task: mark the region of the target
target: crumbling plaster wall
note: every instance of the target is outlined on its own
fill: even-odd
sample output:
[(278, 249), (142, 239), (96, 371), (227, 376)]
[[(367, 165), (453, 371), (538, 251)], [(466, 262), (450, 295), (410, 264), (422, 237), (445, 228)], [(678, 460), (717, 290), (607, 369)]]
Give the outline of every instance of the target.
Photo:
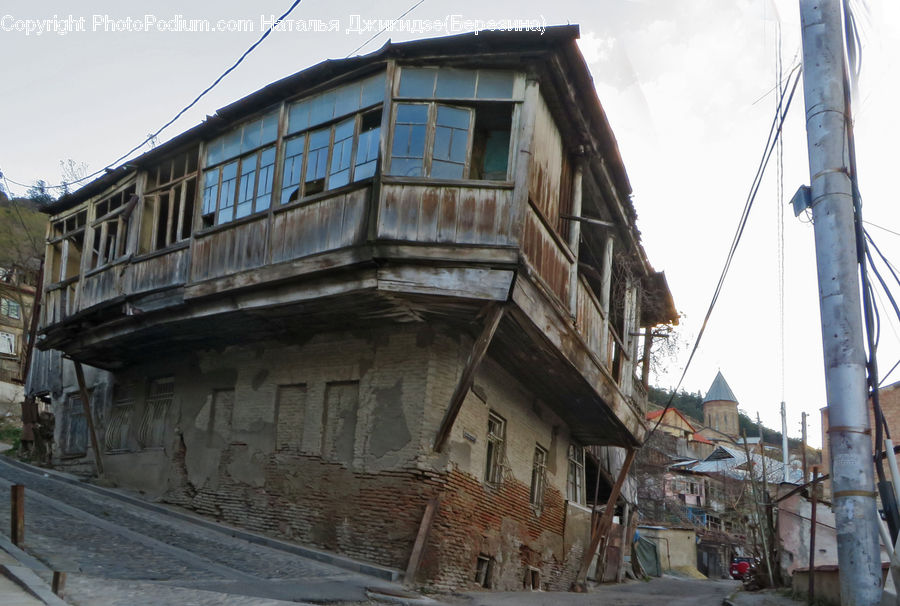
[[(489, 356), (480, 368), (443, 453), (432, 452), (433, 439), (472, 345), (472, 339), (446, 326), (414, 324), (319, 335), (303, 342), (271, 342), (179, 354), (116, 372), (116, 383), (132, 386), (134, 397), (131, 426), (125, 450), (104, 455), (109, 477), (120, 484), (243, 527), (404, 569), (427, 502), (436, 496), (441, 501), (418, 579), (439, 588), (472, 587), (478, 555), (492, 557), (491, 587), (520, 590), (527, 567), (540, 570), (542, 586), (566, 590), (574, 578), (588, 533), (589, 515), (565, 502), (569, 436), (565, 423)], [(166, 414), (163, 446), (144, 449), (136, 436), (147, 409), (147, 384), (160, 376), (174, 378), (174, 394)], [(483, 483), (488, 412), (492, 410), (506, 419), (504, 479), (497, 487)], [(536, 444), (547, 450), (546, 490), (542, 509), (531, 508), (529, 495)], [(112, 393), (109, 374), (91, 378)], [(97, 424), (101, 440), (106, 421)]]

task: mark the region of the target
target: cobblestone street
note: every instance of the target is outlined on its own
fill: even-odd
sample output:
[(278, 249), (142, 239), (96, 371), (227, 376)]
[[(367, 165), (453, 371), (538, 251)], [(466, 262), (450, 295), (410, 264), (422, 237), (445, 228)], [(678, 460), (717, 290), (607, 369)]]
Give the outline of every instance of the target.
[[(10, 485), (17, 483), (26, 485), (26, 519), (25, 550), (51, 569), (68, 573), (65, 598), (71, 604), (231, 604), (264, 605), (303, 601), (366, 602), (365, 587), (392, 587), (390, 583), (287, 552), (257, 544), (168, 515), (125, 502), (58, 479), (37, 469), (33, 472), (0, 460), (0, 492), (8, 495)], [(0, 518), (8, 521), (11, 510), (8, 497), (0, 500)], [(49, 578), (47, 570), (37, 574)]]

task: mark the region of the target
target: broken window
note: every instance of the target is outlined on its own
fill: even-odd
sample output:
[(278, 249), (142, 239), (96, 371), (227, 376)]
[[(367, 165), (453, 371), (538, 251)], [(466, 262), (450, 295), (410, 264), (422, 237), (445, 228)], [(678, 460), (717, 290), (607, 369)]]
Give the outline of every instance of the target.
[(585, 472), (585, 453), (584, 448), (571, 444), (568, 449), (567, 499), (572, 502), (579, 504), (585, 504), (584, 482)]
[(266, 210), (270, 207), (273, 182), (275, 158), (275, 146), (271, 146), (215, 168), (207, 170), (204, 174), (204, 185), (202, 215), (205, 226), (219, 225)]
[(203, 191), (201, 216), (205, 227), (227, 223), (268, 209), (271, 204), (275, 159), (275, 146), (278, 130), (278, 112), (274, 111), (241, 126), (218, 138), (208, 144), (203, 181)]
[(53, 282), (64, 281), (75, 278), (80, 274), (81, 260), (84, 244), (87, 213), (85, 208), (65, 218), (55, 221), (52, 225), (50, 239), (48, 243), (48, 272)]
[(440, 179), (504, 180), (508, 179), (513, 103), (474, 103), (470, 105), (450, 105), (435, 103), (397, 103), (395, 111), (390, 166), (387, 174), (410, 177), (429, 177)]
[(12, 319), (20, 319), (20, 308), (19, 303), (7, 298), (0, 298), (0, 315), (8, 317)]
[(530, 494), (530, 504), (536, 509), (541, 509), (543, 505), (544, 494), (546, 478), (547, 456), (547, 450), (536, 444), (533, 460), (533, 465)]
[(0, 332), (0, 354), (5, 354), (16, 355), (16, 341), (15, 334), (6, 332)]
[(116, 261), (126, 253), (128, 230), (131, 214), (136, 203), (136, 188), (133, 184), (94, 204), (95, 219), (92, 225), (93, 237), (90, 264), (90, 268), (97, 268)]
[(174, 397), (174, 378), (170, 376), (151, 380), (149, 384), (142, 417), (138, 432), (138, 441), (143, 448), (159, 448), (164, 446), (166, 423), (166, 418)]
[(192, 148), (149, 169), (147, 173), (147, 185), (143, 199), (143, 209), (141, 221), (140, 252), (147, 253), (163, 249), (190, 238), (193, 227), (197, 181), (198, 148)]
[(381, 72), (367, 78), (346, 84), (291, 104), (288, 109), (288, 134), (294, 134), (358, 112), (383, 102), (385, 90), (385, 73)]
[(326, 127), (303, 133), (285, 141), (284, 151), (282, 185), (280, 197), (281, 204), (287, 204), (324, 191), (334, 189), (374, 176), (376, 169), (380, 139), (381, 109), (364, 112)]
[(489, 413), (486, 445), (485, 468), (484, 481), (489, 484), (499, 484), (502, 480), (502, 474), (504, 455), (505, 427), (505, 419), (492, 412)]
[(484, 554), (482, 554), (477, 557), (475, 582), (480, 586), (486, 588), (491, 588), (491, 575), (493, 566), (492, 565), (493, 561), (491, 557)]

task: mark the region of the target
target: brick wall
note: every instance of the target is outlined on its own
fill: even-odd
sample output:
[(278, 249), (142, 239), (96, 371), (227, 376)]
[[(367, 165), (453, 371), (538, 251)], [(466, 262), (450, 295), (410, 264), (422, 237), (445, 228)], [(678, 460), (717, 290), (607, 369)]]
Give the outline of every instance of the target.
[[(442, 326), (408, 325), (317, 336), (301, 344), (273, 343), (186, 354), (118, 373), (116, 382), (136, 384), (128, 449), (105, 456), (111, 477), (124, 484), (227, 523), (404, 570), (428, 500), (438, 496), (440, 503), (417, 581), (442, 590), (474, 587), (478, 555), (491, 558), (490, 586), (499, 589), (521, 589), (527, 568), (539, 569), (543, 588), (569, 589), (588, 536), (589, 515), (577, 515), (567, 528), (566, 492), (568, 429), (548, 404), (538, 400), (494, 360), (488, 359), (480, 369), (443, 453), (432, 452), (432, 442), (471, 346), (471, 339)], [(146, 382), (159, 377), (174, 377), (174, 395), (168, 410), (162, 448), (142, 448), (134, 433), (147, 407)], [(495, 486), (484, 483), (487, 418), (491, 410), (506, 419), (502, 482)], [(530, 505), (530, 487), (536, 445), (547, 451), (546, 486), (540, 511)]]

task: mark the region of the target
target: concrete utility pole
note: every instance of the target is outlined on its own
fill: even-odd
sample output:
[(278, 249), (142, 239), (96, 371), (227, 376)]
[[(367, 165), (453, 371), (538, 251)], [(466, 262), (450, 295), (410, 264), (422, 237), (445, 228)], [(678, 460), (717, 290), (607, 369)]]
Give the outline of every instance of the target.
[(783, 471), (783, 481), (786, 483), (790, 482), (789, 454), (789, 450), (787, 432), (786, 407), (785, 402), (781, 401), (781, 408), (782, 430)]
[(881, 569), (875, 493), (874, 470), (871, 460), (873, 450), (866, 404), (866, 359), (863, 342), (851, 183), (846, 155), (849, 108), (845, 106), (844, 83), (844, 46), (840, 0), (800, 0), (803, 52), (803, 72), (810, 178), (810, 197), (813, 217), (822, 328), (827, 401), (829, 410), (833, 504), (837, 531), (841, 602), (846, 606), (876, 606), (881, 602)]

